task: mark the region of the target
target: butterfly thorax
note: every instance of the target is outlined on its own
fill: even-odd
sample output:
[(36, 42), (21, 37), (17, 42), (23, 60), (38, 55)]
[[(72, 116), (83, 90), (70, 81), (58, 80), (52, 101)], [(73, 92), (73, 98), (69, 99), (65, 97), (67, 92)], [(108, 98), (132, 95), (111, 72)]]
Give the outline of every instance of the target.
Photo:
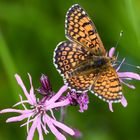
[(76, 67), (73, 71), (69, 73), (69, 76), (82, 75), (86, 73), (90, 73), (88, 72), (93, 71), (97, 73), (97, 74), (102, 70), (104, 70), (105, 66), (106, 68), (109, 63), (110, 65), (110, 59), (109, 57), (99, 56), (92, 56), (92, 58), (88, 60), (83, 62)]

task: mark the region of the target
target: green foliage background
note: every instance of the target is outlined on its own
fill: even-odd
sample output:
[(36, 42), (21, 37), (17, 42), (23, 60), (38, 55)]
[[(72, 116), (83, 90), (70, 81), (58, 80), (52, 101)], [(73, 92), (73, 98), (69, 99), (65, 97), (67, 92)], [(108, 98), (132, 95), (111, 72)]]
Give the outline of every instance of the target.
[[(0, 109), (11, 107), (19, 100), (18, 94), (22, 92), (15, 81), (14, 74), (16, 73), (20, 74), (28, 88), (29, 84), (27, 73), (28, 72), (32, 75), (34, 87), (39, 87), (39, 79), (42, 73), (47, 74), (49, 77), (53, 86), (53, 90), (56, 91), (63, 85), (63, 80), (57, 72), (53, 64), (53, 52), (57, 44), (61, 41), (66, 40), (64, 33), (64, 25), (65, 15), (67, 11), (73, 4), (77, 3), (84, 7), (94, 22), (103, 41), (104, 45), (107, 50), (116, 44), (120, 31), (124, 30), (124, 35), (119, 43), (117, 50), (119, 53), (119, 59), (126, 57), (128, 63), (140, 65), (140, 7), (140, 0), (119, 0), (115, 1), (111, 0), (56, 0), (0, 0)], [(69, 107), (67, 112), (66, 123), (83, 132), (83, 136), (80, 140), (140, 140), (140, 111), (139, 107), (140, 99), (140, 83), (134, 80), (133, 85), (134, 83), (138, 89), (134, 90), (124, 87), (124, 94), (128, 101), (128, 104), (127, 108), (123, 108), (120, 104), (114, 104), (114, 113), (111, 113), (108, 109), (108, 105), (90, 93), (90, 100), (89, 109), (83, 113), (79, 113), (77, 108), (73, 107)], [(7, 117), (12, 116), (11, 114), (0, 115), (0, 140), (26, 140), (26, 128), (20, 128), (21, 123), (6, 124), (5, 121)], [(139, 73), (139, 71), (128, 66), (124, 66), (122, 70), (134, 71)], [(48, 134), (44, 139), (54, 139), (54, 135)], [(37, 134), (34, 140), (38, 140)], [(68, 137), (68, 139), (74, 139), (69, 137)]]

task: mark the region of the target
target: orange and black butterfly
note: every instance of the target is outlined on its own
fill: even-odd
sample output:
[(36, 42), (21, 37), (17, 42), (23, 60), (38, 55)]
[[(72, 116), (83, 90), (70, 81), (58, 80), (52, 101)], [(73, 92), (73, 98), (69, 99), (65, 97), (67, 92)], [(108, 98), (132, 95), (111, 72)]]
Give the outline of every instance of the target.
[(54, 63), (58, 71), (62, 76), (64, 80), (65, 84), (67, 84), (69, 88), (76, 91), (77, 92), (83, 92), (90, 91), (100, 98), (101, 99), (107, 102), (120, 102), (122, 97), (122, 87), (118, 76), (116, 71), (115, 70), (112, 65), (112, 58), (108, 57), (105, 49), (97, 31), (94, 24), (89, 17), (83, 8), (77, 4), (74, 4), (68, 11), (66, 15), (65, 28), (65, 34), (68, 39), (67, 41), (61, 42), (58, 44), (54, 52)]

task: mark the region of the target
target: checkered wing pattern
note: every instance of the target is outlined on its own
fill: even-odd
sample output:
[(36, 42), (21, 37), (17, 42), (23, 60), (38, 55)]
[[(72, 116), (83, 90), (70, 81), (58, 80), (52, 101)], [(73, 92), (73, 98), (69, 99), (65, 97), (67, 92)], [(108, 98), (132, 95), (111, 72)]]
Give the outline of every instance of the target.
[(105, 101), (110, 102), (108, 101), (116, 102), (120, 102), (122, 97), (122, 87), (118, 76), (114, 68), (110, 66), (107, 67), (100, 73), (98, 78), (97, 79), (97, 80), (93, 86), (92, 85), (91, 92), (92, 92), (101, 99), (103, 99)]
[(80, 93), (84, 91), (88, 91), (90, 88), (92, 84), (93, 86), (93, 84), (97, 77), (96, 78), (97, 75), (94, 71), (92, 72), (88, 72), (83, 75), (77, 75), (70, 77), (67, 79), (66, 78), (66, 83), (69, 85), (67, 86), (71, 88), (69, 89), (75, 90), (75, 91)]
[(88, 56), (86, 51), (82, 49), (82, 46), (77, 44), (77, 43), (72, 42), (68, 41), (64, 41), (64, 42), (59, 43), (55, 50), (54, 55), (54, 63), (56, 67), (59, 72), (63, 77), (67, 77), (69, 73), (73, 72), (74, 69), (83, 62), (86, 61)]
[(69, 9), (66, 16), (65, 27), (66, 28), (65, 33), (67, 38), (71, 40), (79, 43), (84, 46), (86, 50), (88, 50), (93, 54), (99, 56), (106, 55), (106, 52), (103, 45), (98, 33), (93, 23), (85, 11), (77, 4), (75, 4)]

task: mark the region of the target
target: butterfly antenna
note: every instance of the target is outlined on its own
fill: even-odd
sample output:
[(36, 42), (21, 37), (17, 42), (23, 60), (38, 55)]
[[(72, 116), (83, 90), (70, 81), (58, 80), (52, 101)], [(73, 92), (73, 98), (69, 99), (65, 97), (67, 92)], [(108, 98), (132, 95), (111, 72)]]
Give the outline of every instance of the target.
[(123, 31), (121, 29), (120, 34), (118, 40), (115, 46), (115, 51), (117, 47), (121, 38), (123, 35)]
[[(127, 65), (135, 68), (140, 69), (140, 66), (138, 66), (124, 62), (123, 63), (125, 65)], [(117, 61), (118, 63), (122, 63), (121, 61)]]
[[(140, 69), (140, 66), (138, 66), (131, 64), (127, 63), (123, 61), (123, 64), (122, 61), (115, 61), (121, 64), (122, 66), (122, 64), (130, 66), (135, 68)], [(123, 35), (123, 31), (121, 29), (120, 34), (118, 40), (115, 46), (115, 51), (117, 47), (121, 38)], [(119, 53), (118, 51), (116, 58), (118, 58)]]

